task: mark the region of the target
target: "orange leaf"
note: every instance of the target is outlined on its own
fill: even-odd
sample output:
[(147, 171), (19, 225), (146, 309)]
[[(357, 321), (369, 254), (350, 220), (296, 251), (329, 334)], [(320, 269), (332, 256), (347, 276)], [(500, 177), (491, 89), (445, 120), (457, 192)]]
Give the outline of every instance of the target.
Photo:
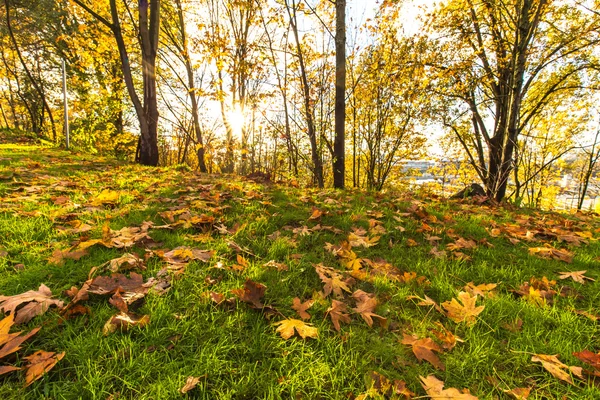
[(425, 378), (421, 376), (422, 385), (429, 397), (433, 399), (464, 400), (477, 400), (478, 398), (470, 394), (466, 388), (461, 391), (454, 388), (444, 389), (444, 382), (438, 379), (434, 375), (430, 375)]
[(283, 339), (288, 339), (294, 335), (294, 331), (298, 333), (302, 338), (308, 338), (306, 337), (317, 338), (318, 336), (318, 332), (317, 328), (303, 322), (303, 321), (295, 319), (287, 319), (275, 323), (274, 325), (280, 325), (276, 330), (280, 334)]
[(530, 361), (535, 362), (540, 362), (545, 369), (558, 379), (562, 380), (571, 384), (574, 385), (573, 380), (569, 371), (573, 374), (577, 376), (582, 379), (582, 368), (572, 366), (568, 366), (559, 361), (556, 355), (535, 354)]
[(459, 292), (458, 297), (460, 303), (454, 298), (450, 301), (442, 303), (442, 307), (447, 310), (447, 316), (455, 322), (460, 323), (465, 322), (469, 325), (476, 323), (476, 316), (482, 312), (485, 306), (475, 307), (477, 296), (478, 295), (472, 296), (465, 292)]
[(26, 381), (25, 388), (41, 377), (55, 366), (57, 362), (64, 358), (65, 352), (60, 353), (48, 352), (40, 350), (31, 355), (23, 358), (29, 362), (26, 366)]
[(340, 327), (340, 322), (350, 323), (350, 316), (345, 313), (347, 309), (346, 304), (340, 301), (336, 300), (332, 300), (332, 305), (327, 310), (327, 314), (329, 314), (335, 329), (339, 332), (341, 328)]
[(307, 320), (311, 318), (311, 315), (306, 312), (306, 310), (310, 308), (314, 304), (314, 300), (309, 300), (303, 303), (302, 303), (298, 297), (295, 297), (293, 300), (292, 310), (293, 308), (298, 313), (302, 320)]
[(440, 353), (443, 351), (441, 347), (430, 338), (419, 338), (413, 335), (404, 334), (402, 344), (409, 345), (412, 347), (412, 351), (419, 361), (425, 360), (432, 364), (436, 369), (445, 370), (445, 366), (434, 352), (434, 351)]

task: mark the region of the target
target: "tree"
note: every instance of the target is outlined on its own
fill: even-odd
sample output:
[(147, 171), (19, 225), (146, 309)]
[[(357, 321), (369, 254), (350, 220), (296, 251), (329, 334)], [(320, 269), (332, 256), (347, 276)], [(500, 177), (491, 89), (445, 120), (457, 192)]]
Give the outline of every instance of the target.
[[(545, 109), (554, 95), (568, 93), (575, 94), (586, 86), (583, 75), (594, 67), (592, 48), (598, 41), (598, 16), (573, 4), (564, 4), (550, 0), (450, 0), (431, 17), (430, 26), (440, 37), (433, 42), (439, 49), (434, 57), (426, 62), (435, 81), (434, 92), (442, 97), (442, 123), (454, 133), (461, 142), (489, 195), (500, 201), (506, 196), (509, 176), (515, 165), (514, 155), (519, 136), (535, 117)], [(472, 126), (465, 130), (465, 120)]]
[(313, 173), (314, 179), (320, 188), (324, 187), (324, 183), (323, 164), (318, 146), (313, 103), (311, 99), (311, 89), (308, 78), (308, 74), (306, 66), (304, 52), (298, 30), (298, 5), (295, 0), (285, 0), (286, 9), (288, 14), (291, 29), (294, 36), (297, 54), (298, 64), (303, 99), (304, 115), (306, 122), (307, 134), (309, 138)]
[(138, 15), (137, 22), (139, 47), (141, 52), (141, 65), (143, 93), (141, 99), (135, 87), (134, 79), (131, 67), (130, 57), (125, 42), (117, 4), (117, 0), (109, 0), (111, 18), (110, 21), (91, 8), (81, 0), (72, 0), (78, 5), (104, 25), (112, 32), (118, 48), (123, 76), (129, 96), (134, 106), (140, 128), (140, 137), (136, 157), (136, 161), (144, 165), (157, 166), (159, 161), (158, 144), (158, 121), (159, 117), (156, 84), (156, 58), (158, 49), (160, 21), (160, 0), (138, 0)]
[(185, 15), (181, 0), (175, 0), (174, 8), (172, 13), (163, 26), (163, 28), (170, 43), (175, 47), (176, 55), (182, 62), (185, 68), (186, 76), (185, 89), (188, 94), (191, 104), (192, 126), (196, 141), (198, 163), (198, 167), (201, 172), (207, 172), (205, 157), (205, 142), (200, 124), (199, 108), (197, 90), (195, 79), (195, 73), (190, 54), (190, 39), (186, 27), (186, 22)]
[(333, 172), (334, 188), (344, 188), (345, 184), (345, 142), (346, 92), (346, 29), (345, 18), (346, 0), (335, 0), (336, 12), (336, 34), (335, 38), (336, 66), (335, 93), (335, 129)]

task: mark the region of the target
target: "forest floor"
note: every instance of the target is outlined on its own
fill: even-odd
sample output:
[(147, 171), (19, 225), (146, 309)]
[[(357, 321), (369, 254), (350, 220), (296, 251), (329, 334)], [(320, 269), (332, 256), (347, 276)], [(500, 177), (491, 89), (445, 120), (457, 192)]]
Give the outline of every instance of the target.
[(165, 399), (185, 397), (211, 399), (331, 399), (402, 398), (487, 399), (600, 399), (595, 377), (600, 376), (600, 283), (600, 220), (596, 214), (571, 215), (485, 204), (482, 199), (454, 201), (405, 193), (377, 193), (297, 188), (240, 178), (197, 174), (185, 167), (151, 168), (36, 145), (0, 143), (0, 308), (14, 312), (0, 323), (0, 397), (4, 399)]

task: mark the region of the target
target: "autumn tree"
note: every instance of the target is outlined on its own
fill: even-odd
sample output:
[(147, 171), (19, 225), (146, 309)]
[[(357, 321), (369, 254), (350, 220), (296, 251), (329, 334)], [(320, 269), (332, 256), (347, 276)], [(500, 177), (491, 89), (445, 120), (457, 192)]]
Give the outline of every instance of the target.
[(577, 5), (548, 0), (487, 0), (476, 2), (469, 0), (451, 0), (440, 7), (431, 17), (429, 25), (432, 30), (433, 45), (436, 49), (435, 56), (425, 62), (433, 82), (433, 92), (438, 95), (443, 106), (439, 109), (443, 124), (454, 133), (463, 145), (472, 165), (485, 186), (488, 194), (501, 201), (507, 193), (508, 180), (515, 165), (515, 152), (519, 137), (536, 116), (542, 113), (554, 96), (568, 94), (575, 95), (591, 81), (584, 76), (595, 66), (593, 46), (598, 40), (598, 16)]
[[(137, 19), (131, 21), (137, 26), (138, 45), (141, 57), (142, 94), (141, 98), (136, 88), (131, 59), (123, 34), (120, 11), (116, 0), (109, 0), (110, 17), (106, 18), (101, 14), (100, 7), (97, 3), (90, 5), (82, 0), (72, 0), (111, 31), (116, 42), (120, 58), (123, 77), (130, 99), (133, 104), (138, 120), (140, 131), (140, 136), (136, 160), (144, 165), (157, 166), (159, 161), (158, 144), (158, 124), (159, 116), (156, 85), (156, 59), (158, 50), (160, 19), (160, 0), (138, 0)], [(124, 1), (123, 6), (131, 16), (128, 3)]]
[(367, 188), (380, 191), (393, 173), (399, 173), (404, 160), (421, 156), (424, 146), (425, 139), (417, 130), (417, 120), (427, 117), (427, 105), (423, 86), (424, 82), (423, 70), (418, 63), (421, 43), (418, 39), (401, 39), (395, 26), (395, 18), (397, 10), (390, 10), (391, 15), (381, 14), (369, 29), (375, 33), (376, 40), (374, 44), (367, 46), (352, 74), (356, 80), (353, 84), (352, 97), (350, 103), (350, 111), (353, 115), (352, 119), (353, 131), (358, 132), (357, 153), (363, 160)]

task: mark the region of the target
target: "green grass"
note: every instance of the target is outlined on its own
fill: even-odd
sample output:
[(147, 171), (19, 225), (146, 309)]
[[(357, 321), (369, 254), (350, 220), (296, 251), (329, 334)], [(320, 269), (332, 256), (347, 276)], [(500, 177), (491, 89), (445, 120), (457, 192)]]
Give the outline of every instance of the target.
[[(0, 294), (13, 295), (45, 285), (67, 303), (66, 290), (84, 283), (90, 270), (128, 251), (144, 256), (144, 246), (118, 250), (95, 246), (80, 260), (66, 260), (60, 267), (47, 262), (55, 248), (66, 249), (79, 240), (79, 235), (62, 235), (56, 229), (69, 214), (95, 227), (83, 235), (99, 239), (105, 222), (114, 230), (152, 220), (157, 225), (168, 223), (158, 214), (171, 209), (186, 208), (195, 213), (211, 215), (228, 228), (241, 227), (234, 235), (193, 229), (150, 229), (150, 234), (163, 250), (185, 245), (216, 252), (209, 263), (193, 261), (165, 295), (150, 293), (137, 313), (151, 315), (149, 326), (103, 336), (104, 323), (117, 312), (104, 297), (92, 295), (87, 303), (92, 314), (64, 320), (54, 308), (18, 330), (43, 327), (10, 362), (21, 366), (22, 357), (41, 349), (67, 354), (47, 375), (24, 389), (24, 373), (16, 372), (0, 377), (0, 396), (6, 399), (165, 399), (182, 397), (179, 391), (188, 376), (202, 376), (199, 385), (186, 396), (201, 399), (345, 399), (366, 392), (365, 375), (374, 370), (392, 380), (401, 378), (417, 396), (425, 396), (418, 377), (433, 374), (449, 387), (467, 388), (480, 398), (508, 398), (501, 389), (532, 387), (531, 399), (600, 399), (600, 392), (593, 383), (577, 380), (574, 386), (557, 380), (531, 359), (532, 354), (560, 354), (560, 360), (569, 365), (584, 366), (571, 353), (587, 349), (597, 352), (600, 347), (598, 324), (573, 310), (600, 314), (600, 287), (596, 281), (584, 285), (557, 278), (560, 271), (588, 270), (587, 276), (599, 279), (600, 246), (596, 240), (577, 248), (549, 241), (554, 247), (571, 249), (575, 256), (572, 264), (529, 256), (527, 247), (542, 246), (544, 241), (512, 244), (505, 235), (491, 237), (489, 229), (526, 217), (573, 221), (573, 230), (590, 231), (598, 239), (600, 224), (596, 216), (574, 216), (412, 197), (405, 193), (376, 194), (355, 190), (341, 191), (265, 186), (228, 177), (199, 175), (182, 168), (149, 168), (38, 146), (0, 143), (0, 253)], [(345, 273), (339, 259), (324, 249), (325, 243), (340, 244), (354, 227), (369, 228), (370, 215), (376, 213), (386, 232), (375, 247), (354, 249), (359, 258), (383, 259), (400, 270), (426, 277), (428, 283), (400, 283), (380, 276), (370, 282), (358, 281), (351, 287), (375, 294), (380, 301), (376, 312), (389, 320), (388, 329), (371, 328), (352, 311), (352, 322), (336, 332), (326, 315), (331, 299), (319, 301), (308, 311), (319, 332), (319, 339), (280, 338), (273, 323), (285, 317), (299, 318), (291, 307), (294, 296), (306, 301), (324, 288), (312, 265), (322, 263)], [(455, 322), (431, 308), (418, 306), (409, 296), (428, 296), (440, 303), (455, 298), (464, 285), (468, 283), (499, 283), (496, 297), (477, 300), (485, 308), (473, 326)], [(407, 346), (400, 344), (404, 333), (430, 338), (437, 321), (465, 341), (440, 356), (447, 370), (437, 371), (428, 362), (419, 363)], [(263, 303), (279, 310), (271, 319), (241, 302), (218, 307), (206, 296), (210, 290), (229, 296), (249, 278), (267, 286)], [(556, 289), (567, 286), (577, 290), (578, 296), (555, 296), (553, 304), (538, 307), (512, 292), (527, 280), (545, 277), (557, 280)], [(480, 242), (476, 249), (462, 251), (472, 259), (434, 258), (426, 234), (440, 237), (437, 247), (442, 250), (458, 236)], [(117, 190), (122, 194), (116, 207), (91, 208), (87, 205), (104, 189)], [(253, 254), (243, 253), (250, 266), (242, 272), (232, 270), (237, 255), (227, 241), (233, 241)], [(422, 233), (423, 223), (413, 212), (417, 204), (439, 221), (427, 223), (434, 231)], [(153, 257), (141, 273), (147, 278), (154, 276), (165, 265)], [(293, 229), (318, 225), (338, 228), (342, 233), (320, 230), (304, 235)], [(262, 266), (271, 259), (290, 267), (284, 272)], [(518, 319), (523, 320), (522, 330), (513, 333), (502, 326)], [(328, 212), (318, 221), (309, 220), (313, 206)], [(54, 205), (57, 196), (68, 196), (68, 205)], [(205, 241), (195, 242), (193, 236), (206, 233)], [(409, 247), (409, 238), (419, 245)], [(279, 231), (279, 238), (267, 237)], [(349, 295), (345, 301), (353, 308)]]

